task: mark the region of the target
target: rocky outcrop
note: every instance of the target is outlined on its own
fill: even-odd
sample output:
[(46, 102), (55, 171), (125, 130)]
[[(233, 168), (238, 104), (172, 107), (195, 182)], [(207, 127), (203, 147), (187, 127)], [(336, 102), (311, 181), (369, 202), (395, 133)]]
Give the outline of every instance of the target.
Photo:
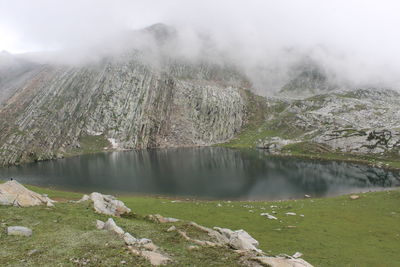
[(77, 202), (89, 201), (89, 200), (93, 202), (93, 206), (96, 212), (102, 214), (120, 217), (123, 213), (124, 214), (130, 213), (131, 211), (122, 201), (118, 200), (113, 196), (109, 195), (104, 195), (100, 193), (94, 192), (89, 195), (85, 195), (78, 201)]
[(133, 237), (130, 233), (126, 232), (120, 227), (119, 227), (111, 217), (106, 222), (96, 221), (96, 229), (102, 229), (110, 231), (116, 234), (122, 238), (130, 251), (135, 255), (142, 257), (146, 259), (154, 266), (164, 265), (170, 262), (172, 259), (165, 255), (160, 252), (158, 247), (150, 239), (144, 238), (138, 239)]
[(275, 137), (270, 135), (259, 140), (256, 145), (259, 148), (266, 149), (277, 154), (287, 145), (298, 142), (309, 142), (314, 144), (313, 148), (322, 152), (332, 151), (337, 152), (368, 154), (389, 153), (400, 154), (400, 113), (397, 106), (400, 100), (400, 94), (393, 90), (377, 88), (352, 89), (338, 90), (302, 99), (286, 99), (286, 101), (280, 101), (276, 99), (269, 99), (270, 105), (276, 105), (275, 109), (270, 108), (270, 114), (266, 114), (264, 125), (260, 130), (266, 130), (277, 133)]
[(362, 130), (349, 128), (347, 129), (343, 129), (326, 132), (320, 136), (314, 138), (314, 141), (318, 143), (323, 143), (328, 145), (335, 150), (339, 150), (344, 152), (367, 153), (375, 154), (395, 150), (399, 151), (400, 145), (400, 131), (392, 129), (386, 129)]
[[(182, 230), (174, 229), (171, 231), (177, 231), (180, 236), (186, 240), (199, 246), (218, 247), (224, 246), (230, 248), (239, 253), (245, 262), (250, 263), (245, 265), (254, 266), (299, 267), (312, 267), (312, 265), (300, 258), (302, 254), (298, 252), (294, 256), (280, 255), (275, 257), (267, 256), (262, 250), (258, 249), (259, 242), (248, 234), (245, 230), (238, 230), (234, 231), (226, 228), (215, 227), (212, 229), (199, 225), (191, 221), (188, 225), (208, 234), (208, 236), (212, 238), (212, 241), (195, 239), (188, 236), (186, 232)], [(189, 250), (197, 249), (197, 246), (190, 246)]]
[(44, 195), (41, 195), (26, 188), (15, 180), (13, 180), (0, 184), (0, 205), (10, 205), (22, 207), (27, 207), (31, 206), (42, 205), (53, 206), (54, 201)]

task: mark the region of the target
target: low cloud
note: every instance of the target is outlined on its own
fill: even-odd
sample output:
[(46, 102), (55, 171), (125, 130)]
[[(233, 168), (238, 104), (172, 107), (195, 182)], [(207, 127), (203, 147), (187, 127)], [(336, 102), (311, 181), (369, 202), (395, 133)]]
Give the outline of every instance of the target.
[(0, 50), (7, 49), (12, 52), (33, 51), (66, 51), (61, 59), (77, 61), (106, 54), (111, 50), (120, 51), (131, 45), (135, 46), (148, 47), (154, 40), (144, 36), (138, 37), (137, 30), (156, 23), (162, 22), (177, 29), (178, 42), (169, 47), (171, 53), (193, 60), (213, 60), (222, 62), (226, 59), (243, 68), (260, 91), (273, 91), (280, 86), (288, 72), (288, 68), (303, 58), (308, 57), (318, 62), (335, 79), (356, 84), (370, 84), (400, 88), (400, 54), (397, 49), (400, 45), (400, 35), (397, 28), (400, 23), (400, 17), (397, 13), (400, 7), (398, 1), (370, 1), (344, 0), (330, 1), (305, 0), (293, 1), (286, 0), (278, 1), (230, 1), (226, 0), (210, 1), (171, 0), (167, 1), (89, 0), (84, 1), (38, 0), (34, 1), (24, 0), (0, 0)]

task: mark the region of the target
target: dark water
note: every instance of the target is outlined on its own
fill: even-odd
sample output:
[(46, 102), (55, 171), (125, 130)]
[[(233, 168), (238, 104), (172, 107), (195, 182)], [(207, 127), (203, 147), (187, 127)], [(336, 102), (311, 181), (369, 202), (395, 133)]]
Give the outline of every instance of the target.
[(12, 177), (21, 182), (31, 184), (83, 192), (99, 191), (105, 193), (134, 194), (157, 194), (171, 196), (188, 196), (202, 198), (235, 199), (277, 199), (300, 198), (307, 194), (316, 197), (336, 195), (347, 193), (379, 189), (385, 187), (400, 186), (400, 174), (366, 166), (340, 162), (326, 162), (305, 160), (289, 158), (276, 158), (265, 155), (263, 151), (253, 150), (238, 150), (213, 147), (211, 148), (190, 148), (104, 153), (30, 164), (26, 165), (0, 169), (0, 179), (7, 179)]

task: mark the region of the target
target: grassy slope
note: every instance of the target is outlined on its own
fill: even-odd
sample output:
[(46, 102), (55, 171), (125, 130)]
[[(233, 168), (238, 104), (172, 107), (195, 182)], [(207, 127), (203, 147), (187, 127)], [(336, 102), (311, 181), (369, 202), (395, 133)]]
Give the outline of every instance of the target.
[[(0, 266), (82, 266), (83, 261), (88, 263), (84, 266), (151, 266), (147, 261), (128, 252), (122, 240), (112, 233), (95, 229), (95, 219), (107, 220), (108, 216), (95, 214), (89, 202), (79, 204), (71, 203), (57, 203), (55, 209), (42, 206), (38, 207), (23, 208), (0, 206), (1, 221), (0, 242)], [(239, 256), (231, 251), (223, 248), (219, 249), (204, 248), (190, 252), (186, 247), (193, 244), (185, 241), (175, 232), (166, 232), (171, 224), (158, 224), (148, 221), (143, 216), (135, 215), (124, 218), (115, 218), (116, 223), (134, 236), (140, 238), (149, 238), (175, 260), (170, 266), (239, 266)], [(29, 227), (34, 231), (32, 237), (23, 237), (7, 236), (4, 229), (9, 225), (19, 225)], [(52, 198), (75, 198), (82, 195), (80, 194), (54, 191), (30, 187), (35, 191), (48, 193)], [(205, 234), (191, 229), (191, 233), (203, 238)], [(31, 256), (27, 254), (34, 249), (39, 251)], [(185, 228), (182, 222), (177, 228)], [(125, 260), (125, 264), (120, 263)]]
[[(271, 254), (302, 252), (305, 259), (316, 266), (395, 266), (400, 260), (400, 204), (400, 191), (390, 191), (361, 194), (361, 199), (351, 200), (346, 196), (332, 198), (295, 200), (276, 202), (212, 202), (191, 200), (172, 203), (170, 199), (149, 197), (120, 197), (136, 213), (141, 215), (159, 213), (163, 215), (194, 221), (206, 226), (219, 226), (234, 229), (244, 229), (261, 242), (260, 248)], [(121, 246), (121, 241), (109, 234), (94, 229), (94, 219), (106, 220), (106, 216), (96, 215), (86, 203), (81, 205), (66, 203), (59, 204), (54, 208), (38, 207), (22, 209), (10, 207), (0, 207), (1, 221), (10, 225), (21, 225), (32, 226), (35, 234), (32, 238), (7, 237), (2, 231), (0, 238), (0, 265), (34, 265), (45, 263), (51, 265), (60, 262), (68, 265), (70, 257), (90, 258), (92, 263), (108, 265), (118, 264), (122, 259), (128, 262), (142, 264), (147, 264), (136, 257), (127, 254)], [(117, 223), (138, 237), (148, 237), (179, 261), (175, 265), (182, 266), (190, 264), (200, 266), (234, 266), (238, 256), (226, 251), (216, 251), (211, 249), (204, 249), (197, 252), (188, 252), (185, 248), (188, 244), (172, 233), (166, 233), (167, 225), (160, 225), (149, 222), (138, 216), (134, 218), (117, 219)], [(52, 198), (79, 198), (81, 194), (55, 191), (34, 187), (29, 187), (36, 191), (49, 194)], [(276, 205), (277, 216), (281, 221), (269, 220), (259, 215), (262, 212), (272, 212), (271, 205)], [(41, 250), (41, 252), (29, 257), (25, 253), (34, 248)], [(306, 215), (305, 217), (284, 215), (288, 211)], [(21, 263), (20, 259), (27, 259), (28, 263)], [(297, 226), (290, 229), (286, 226)]]

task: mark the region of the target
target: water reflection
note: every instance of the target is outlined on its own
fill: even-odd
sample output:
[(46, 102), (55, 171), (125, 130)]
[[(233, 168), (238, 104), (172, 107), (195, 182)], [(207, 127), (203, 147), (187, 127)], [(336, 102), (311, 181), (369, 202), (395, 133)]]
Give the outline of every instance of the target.
[(359, 191), (374, 188), (400, 186), (400, 174), (366, 166), (340, 162), (326, 162), (312, 161), (289, 158), (272, 158), (257, 150), (237, 150), (214, 147), (210, 148), (188, 148), (104, 153), (59, 160), (43, 162), (14, 167), (0, 169), (0, 178), (8, 178), (13, 177), (22, 182), (85, 192), (98, 191), (110, 193), (136, 193), (228, 199), (278, 199), (303, 197), (305, 193), (314, 196), (327, 196)]

